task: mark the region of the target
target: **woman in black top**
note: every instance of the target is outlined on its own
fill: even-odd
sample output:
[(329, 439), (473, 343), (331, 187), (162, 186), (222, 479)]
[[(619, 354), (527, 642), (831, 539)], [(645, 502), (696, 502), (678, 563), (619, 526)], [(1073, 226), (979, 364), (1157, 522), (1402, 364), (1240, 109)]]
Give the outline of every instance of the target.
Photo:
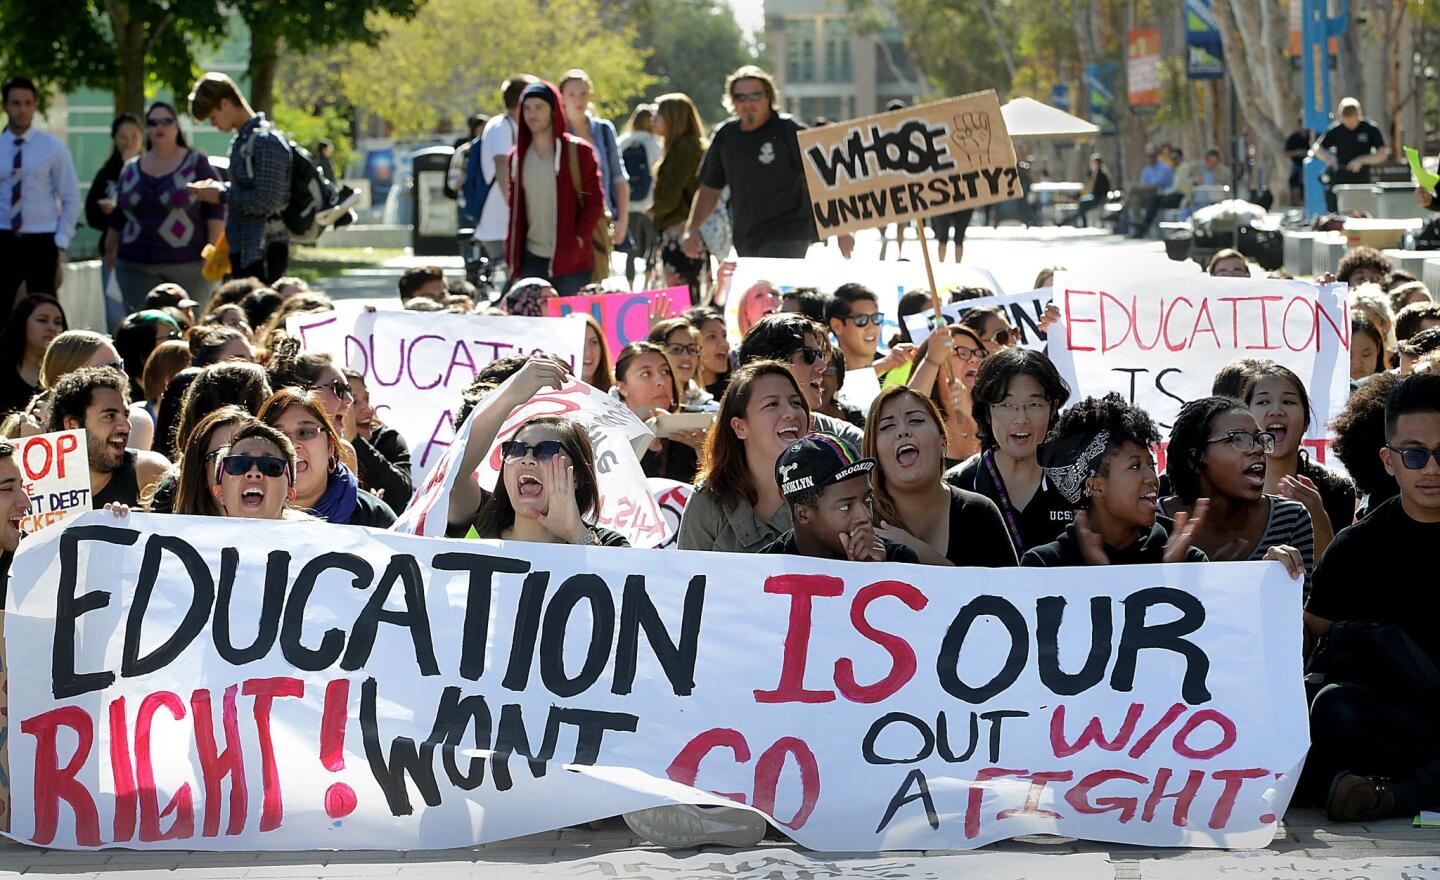
[(1035, 455), (1058, 411), (1068, 401), (1071, 391), (1049, 358), (1037, 351), (1016, 347), (1001, 351), (982, 362), (972, 393), (972, 410), (983, 451), (946, 473), (946, 481), (955, 486), (978, 493), (992, 500), (1000, 511), (1017, 555), (1056, 539), (1074, 518), (1070, 504), (1046, 477)]
[[(144, 146), (144, 133), (139, 119), (134, 114), (124, 113), (115, 117), (111, 124), (112, 152), (96, 174), (87, 193), (84, 206), (87, 225), (100, 231), (98, 254), (106, 255), (106, 237), (119, 232), (111, 228), (111, 215), (115, 209), (119, 178), (125, 163), (141, 154)], [(106, 296), (106, 329), (112, 328), (125, 314), (124, 304), (118, 299), (112, 300)], [(113, 260), (109, 260), (102, 267), (102, 289), (108, 285), (110, 273), (113, 269)]]
[[(651, 342), (633, 342), (622, 348), (615, 365), (615, 393), (641, 420), (649, 420), (661, 413), (677, 411), (680, 391), (672, 364), (664, 348)], [(656, 438), (641, 459), (642, 468), (647, 477), (659, 477), (692, 484), (699, 469), (698, 451), (707, 432), (698, 429), (674, 433), (670, 438)]]
[(890, 541), (913, 548), (924, 564), (1000, 567), (1018, 564), (997, 507), (983, 496), (948, 485), (942, 479), (945, 444), (943, 421), (933, 401), (906, 386), (890, 386), (873, 401), (865, 427), (863, 456), (878, 461), (872, 477), (875, 508), (880, 524), (876, 532)]
[(66, 317), (62, 306), (56, 298), (42, 293), (18, 299), (14, 309), (0, 334), (0, 357), (5, 357), (6, 363), (0, 363), (0, 418), (8, 413), (23, 411), (33, 397), (41, 391), (41, 367), (46, 349), (52, 340), (68, 329)]
[(1076, 519), (1056, 541), (1025, 552), (1020, 565), (1044, 567), (1206, 561), (1205, 553), (1190, 545), (1196, 528), (1203, 523), (1206, 501), (1198, 501), (1193, 518), (1181, 512), (1173, 522), (1157, 515), (1159, 482), (1152, 449), (1161, 436), (1150, 416), (1114, 392), (1101, 398), (1087, 398), (1060, 415), (1050, 440), (1038, 452), (1048, 477), (1077, 512)]

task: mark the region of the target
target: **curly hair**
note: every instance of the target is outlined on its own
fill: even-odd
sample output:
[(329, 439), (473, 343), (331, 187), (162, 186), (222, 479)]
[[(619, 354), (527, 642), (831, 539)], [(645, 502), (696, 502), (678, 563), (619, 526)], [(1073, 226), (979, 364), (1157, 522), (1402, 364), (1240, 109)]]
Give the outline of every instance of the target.
[[(1128, 442), (1149, 448), (1159, 443), (1161, 436), (1158, 428), (1146, 411), (1130, 403), (1117, 393), (1112, 392), (1102, 397), (1087, 397), (1059, 415), (1047, 438), (1047, 442), (1056, 442), (1068, 439), (1092, 437), (1103, 430), (1109, 432), (1109, 442), (1098, 471), (1099, 476), (1108, 476), (1110, 462), (1121, 446)], [(1085, 497), (1078, 506), (1088, 507), (1089, 499)]]
[(85, 413), (91, 404), (94, 390), (108, 388), (119, 392), (125, 407), (129, 405), (129, 379), (119, 368), (104, 366), (79, 368), (70, 372), (61, 378), (53, 388), (49, 405), (46, 430), (52, 432), (66, 430), (65, 418), (74, 418), (82, 427), (85, 420)]
[(1400, 380), (1397, 374), (1386, 372), (1372, 376), (1352, 393), (1344, 409), (1331, 421), (1330, 430), (1334, 434), (1333, 449), (1361, 493), (1385, 498), (1397, 491), (1395, 479), (1387, 473), (1379, 456), (1379, 451), (1386, 442), (1385, 427), (1385, 408), (1392, 392)]
[(1201, 468), (1214, 420), (1221, 415), (1234, 411), (1250, 412), (1243, 401), (1229, 396), (1211, 396), (1188, 402), (1182, 406), (1172, 428), (1167, 449), (1166, 471), (1169, 476), (1173, 490), (1186, 505), (1193, 504), (1201, 495)]
[(1367, 246), (1362, 246), (1348, 250), (1339, 261), (1336, 272), (1337, 281), (1348, 283), (1351, 276), (1358, 270), (1364, 268), (1370, 268), (1376, 270), (1383, 276), (1389, 276), (1393, 269), (1391, 261), (1382, 252), (1375, 248)]

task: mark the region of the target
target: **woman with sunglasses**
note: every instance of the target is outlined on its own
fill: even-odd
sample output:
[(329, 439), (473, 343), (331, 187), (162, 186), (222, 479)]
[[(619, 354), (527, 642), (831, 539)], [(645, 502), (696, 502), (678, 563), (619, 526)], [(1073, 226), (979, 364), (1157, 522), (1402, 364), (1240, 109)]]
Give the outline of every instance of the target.
[(1000, 512), (989, 498), (944, 483), (945, 424), (937, 407), (929, 398), (906, 386), (890, 386), (872, 402), (866, 422), (863, 456), (878, 462), (872, 477), (877, 534), (914, 549), (924, 564), (1013, 568), (1019, 560), (1009, 541)]
[(907, 382), (908, 386), (931, 397), (944, 418), (947, 438), (946, 467), (952, 467), (980, 452), (977, 428), (972, 412), (971, 390), (975, 385), (980, 367), (987, 356), (987, 349), (977, 333), (963, 324), (946, 325), (943, 332), (934, 332), (926, 340), (923, 355)]
[(686, 318), (676, 317), (660, 321), (652, 327), (647, 341), (662, 346), (669, 357), (680, 392), (680, 405), (687, 410), (713, 409), (714, 398), (698, 383), (700, 357), (702, 346), (699, 332)]
[(996, 503), (1002, 514), (1007, 532), (1017, 554), (1055, 540), (1073, 519), (1071, 506), (1046, 477), (1036, 455), (1059, 411), (1069, 399), (1070, 389), (1049, 359), (1039, 352), (1017, 347), (1006, 349), (982, 361), (972, 393), (974, 417), (982, 451), (947, 473), (946, 480), (954, 486), (981, 494)]
[(204, 305), (213, 285), (203, 276), (203, 248), (218, 241), (223, 229), (225, 206), (201, 202), (192, 196), (186, 186), (198, 181), (219, 178), (204, 154), (189, 147), (178, 124), (178, 115), (170, 103), (154, 102), (145, 115), (146, 134), (145, 151), (122, 168), (117, 186), (115, 210), (109, 215), (112, 233), (106, 237), (106, 259), (113, 262), (126, 312), (143, 310), (146, 294), (159, 283), (172, 282), (184, 288), (191, 298)]
[(1205, 520), (1194, 529), (1193, 544), (1214, 561), (1275, 559), (1281, 561), (1293, 577), (1304, 577), (1304, 592), (1308, 596), (1314, 560), (1314, 533), (1309, 514), (1303, 503), (1264, 493), (1267, 457), (1275, 451), (1275, 434), (1260, 430), (1255, 417), (1243, 401), (1228, 397), (1213, 396), (1185, 403), (1175, 421), (1166, 451), (1168, 475), (1174, 494), (1161, 499), (1157, 512), (1177, 517), (1194, 514), (1201, 502), (1206, 504)]
[[(501, 444), (501, 477), (493, 493), (482, 490), (475, 480), (457, 480), (450, 493), (447, 535), (451, 536), (597, 546), (629, 546), (623, 535), (593, 524), (599, 505), (592, 444), (580, 425), (564, 417), (542, 416), (526, 421), (509, 440)], [(570, 379), (570, 371), (561, 361), (539, 356), (528, 361), (486, 395), (474, 417), (470, 437), (457, 465), (460, 473), (475, 473), (493, 445), (509, 413), (546, 388), (558, 389)]]
[(295, 483), (297, 455), (289, 439), (278, 430), (252, 417), (247, 418), (235, 426), (230, 442), (218, 451), (213, 470), (215, 483), (212, 492), (221, 516), (262, 519), (308, 518), (288, 506), (296, 495)]
[[(217, 500), (216, 464), (224, 448), (229, 445), (238, 426), (254, 419), (252, 414), (236, 405), (225, 405), (213, 411), (199, 422), (191, 432), (179, 458), (149, 497), (142, 498), (146, 509), (153, 512), (169, 512), (185, 515), (222, 516)], [(156, 510), (154, 497), (159, 494), (159, 485), (171, 480), (171, 500), (164, 510)]]
[(974, 308), (965, 312), (961, 319), (961, 324), (971, 329), (983, 342), (986, 352), (992, 355), (1019, 342), (1015, 328), (1010, 323), (1003, 309), (992, 306)]
[[(614, 392), (639, 418), (648, 422), (665, 413), (674, 413), (680, 409), (675, 402), (680, 392), (674, 369), (665, 349), (651, 342), (636, 342), (625, 345), (615, 363), (616, 383)], [(703, 429), (676, 431), (665, 437), (656, 436), (641, 459), (642, 468), (647, 477), (659, 477), (686, 483), (692, 483), (699, 468), (699, 452), (706, 433)]]
[(294, 445), (296, 453), (295, 505), (331, 523), (387, 528), (395, 522), (395, 515), (381, 500), (361, 487), (354, 473), (341, 459), (343, 441), (325, 409), (324, 402), (318, 393), (293, 387), (284, 387), (271, 396), (257, 413), (261, 420), (284, 433)]
[(293, 387), (316, 393), (330, 421), (341, 434), (341, 458), (357, 471), (361, 485), (374, 492), (397, 514), (405, 508), (413, 492), (413, 478), (408, 447), (402, 442), (378, 446), (361, 432), (354, 408), (354, 397), (348, 378), (328, 353), (301, 352), (300, 340), (281, 333), (272, 344), (269, 370), (272, 388)]

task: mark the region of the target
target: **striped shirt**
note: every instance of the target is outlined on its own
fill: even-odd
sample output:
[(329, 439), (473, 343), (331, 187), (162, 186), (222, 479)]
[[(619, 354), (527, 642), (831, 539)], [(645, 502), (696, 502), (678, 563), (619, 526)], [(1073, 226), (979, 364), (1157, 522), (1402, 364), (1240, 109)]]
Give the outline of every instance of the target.
[(1252, 560), (1260, 560), (1271, 546), (1285, 545), (1293, 547), (1300, 552), (1305, 565), (1304, 598), (1308, 601), (1311, 589), (1311, 578), (1314, 568), (1314, 537), (1313, 526), (1309, 512), (1301, 502), (1267, 494), (1266, 498), (1270, 503), (1270, 514), (1265, 531), (1248, 558)]

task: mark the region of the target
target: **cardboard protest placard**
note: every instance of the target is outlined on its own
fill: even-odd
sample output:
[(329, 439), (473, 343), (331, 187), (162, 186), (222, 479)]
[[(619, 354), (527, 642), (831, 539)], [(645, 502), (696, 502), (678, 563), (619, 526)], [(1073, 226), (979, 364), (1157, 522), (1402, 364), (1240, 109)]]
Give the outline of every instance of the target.
[(1240, 358), (1269, 358), (1293, 371), (1306, 384), (1313, 416), (1304, 442), (1317, 462), (1333, 466), (1339, 462), (1329, 454), (1328, 424), (1344, 407), (1350, 391), (1350, 319), (1345, 284), (1319, 285), (1290, 280), (1207, 276), (1112, 278), (1063, 272), (1056, 275), (1053, 296), (1062, 318), (1050, 331), (1049, 356), (1073, 389), (1072, 400), (1116, 392), (1147, 411), (1167, 433), (1183, 403), (1210, 395), (1214, 376), (1223, 367)]
[(817, 231), (821, 237), (929, 217), (1022, 197), (1015, 152), (993, 89), (926, 105), (922, 105), (800, 131), (799, 140)]
[(650, 329), (648, 315), (651, 302), (659, 297), (670, 301), (668, 316), (678, 316), (691, 306), (689, 288), (681, 286), (655, 291), (603, 294), (587, 296), (553, 297), (544, 301), (549, 317), (562, 317), (576, 313), (590, 313), (603, 329), (611, 358), (615, 358), (623, 346), (632, 342), (646, 340)]
[(461, 393), (471, 382), (479, 369), (508, 355), (552, 354), (579, 371), (584, 351), (584, 322), (575, 318), (464, 315), (391, 310), (371, 311), (345, 304), (331, 312), (300, 314), (289, 319), (287, 331), (301, 340), (306, 351), (328, 352), (342, 366), (362, 373), (378, 420), (397, 429), (410, 447), (413, 480), (418, 487), (453, 438), (453, 413), (460, 403)]
[(22, 489), (30, 499), (31, 510), (20, 520), (21, 532), (30, 533), (57, 525), (69, 518), (92, 509), (90, 478), (85, 430), (77, 429), (22, 438), (16, 441), (15, 459), (21, 470)]
[(249, 850), (447, 848), (515, 837), (670, 803), (746, 806), (767, 815), (803, 848), (834, 852), (971, 849), (1017, 835), (1044, 834), (1154, 846), (1259, 847), (1271, 842), (1309, 744), (1301, 664), (1300, 591), (1277, 562), (1105, 566), (1051, 569), (959, 569), (801, 557), (428, 538), (314, 521), (285, 522), (96, 512), (25, 541), (14, 562), (6, 652), (27, 666), (10, 684), (14, 838), (37, 846)]
[[(1043, 351), (1047, 343), (1047, 334), (1039, 329), (1045, 307), (1052, 301), (1053, 288), (1042, 288), (1026, 292), (1001, 296), (986, 297), (949, 303), (942, 307), (942, 317), (949, 323), (959, 323), (966, 313), (976, 308), (999, 307), (1005, 312), (1010, 323), (1019, 333), (1019, 343), (1022, 347)], [(905, 320), (912, 340), (917, 345), (922, 345), (932, 331), (933, 312), (928, 311), (907, 316)]]

